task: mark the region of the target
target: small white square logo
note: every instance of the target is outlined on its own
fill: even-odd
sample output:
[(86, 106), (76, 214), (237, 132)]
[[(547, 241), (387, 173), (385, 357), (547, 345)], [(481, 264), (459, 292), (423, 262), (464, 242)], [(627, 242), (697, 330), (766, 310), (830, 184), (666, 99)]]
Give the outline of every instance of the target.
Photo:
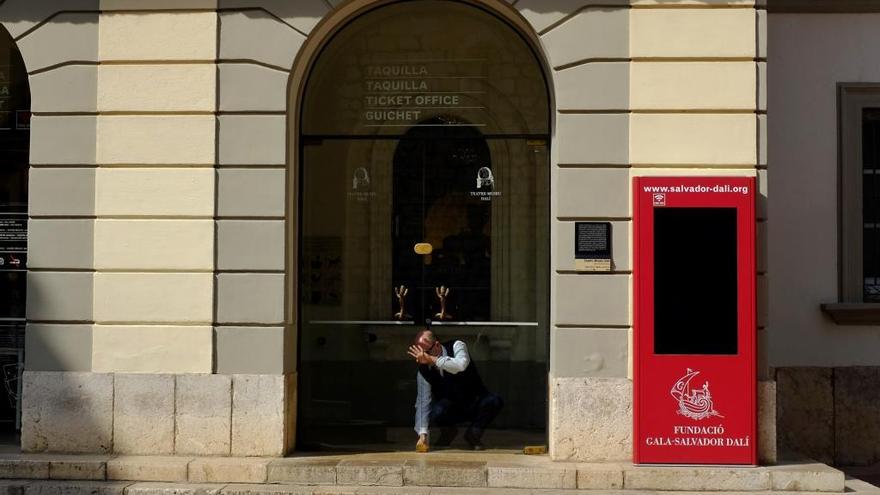
[(653, 195), (653, 206), (665, 206), (666, 204), (666, 197), (665, 193), (656, 193), (654, 194)]

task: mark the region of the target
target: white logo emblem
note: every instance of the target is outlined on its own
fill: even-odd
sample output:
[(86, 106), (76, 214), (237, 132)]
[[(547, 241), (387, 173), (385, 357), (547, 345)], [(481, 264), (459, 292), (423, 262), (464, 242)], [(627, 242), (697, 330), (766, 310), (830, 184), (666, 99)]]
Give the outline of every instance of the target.
[(484, 187), (489, 188), (494, 188), (494, 177), (492, 172), (489, 167), (481, 167), (478, 171), (476, 179), (476, 188), (480, 189)]
[(653, 206), (665, 206), (666, 202), (666, 195), (663, 193), (656, 193), (654, 194), (653, 195)]
[(363, 189), (369, 189), (370, 185), (370, 179), (368, 171), (363, 167), (359, 167), (355, 169), (352, 181), (352, 190), (357, 191)]
[(707, 381), (703, 384), (701, 389), (695, 390), (691, 390), (690, 383), (693, 378), (701, 372), (695, 371), (688, 368), (686, 374), (675, 383), (670, 391), (672, 397), (678, 401), (678, 414), (696, 420), (700, 420), (715, 416), (722, 417), (714, 408), (711, 394), (709, 390), (709, 382)]

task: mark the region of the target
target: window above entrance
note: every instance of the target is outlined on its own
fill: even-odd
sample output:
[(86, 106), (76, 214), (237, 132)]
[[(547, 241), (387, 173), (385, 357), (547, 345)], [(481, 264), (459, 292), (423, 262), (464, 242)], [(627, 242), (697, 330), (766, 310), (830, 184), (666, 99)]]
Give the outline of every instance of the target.
[(544, 79), (534, 54), (517, 34), (488, 12), (457, 2), (428, 0), (390, 5), (358, 17), (333, 38), (323, 50), (308, 82), (311, 94), (304, 107), (302, 133), (313, 135), (400, 135), (413, 126), (476, 127), (483, 134), (549, 134), (548, 98)]

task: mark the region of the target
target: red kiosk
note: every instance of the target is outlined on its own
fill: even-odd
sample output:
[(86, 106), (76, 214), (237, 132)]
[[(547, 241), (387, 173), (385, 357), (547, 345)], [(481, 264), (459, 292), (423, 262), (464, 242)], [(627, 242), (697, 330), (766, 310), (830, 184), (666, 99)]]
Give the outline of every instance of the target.
[(753, 177), (642, 177), (634, 179), (634, 228), (635, 244), (634, 291), (635, 307), (634, 352), (634, 463), (639, 464), (756, 464), (755, 237), (755, 181)]

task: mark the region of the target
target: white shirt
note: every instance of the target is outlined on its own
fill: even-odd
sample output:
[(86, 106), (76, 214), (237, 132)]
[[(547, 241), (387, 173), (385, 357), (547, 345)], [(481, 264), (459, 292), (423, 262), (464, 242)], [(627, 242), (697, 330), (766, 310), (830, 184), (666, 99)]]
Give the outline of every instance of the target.
[[(417, 397), (415, 405), (415, 431), (419, 434), (427, 434), (429, 427), (429, 417), (432, 398), (431, 390), (431, 386), (417, 371)], [(445, 372), (456, 374), (463, 371), (468, 367), (470, 360), (466, 344), (462, 341), (456, 340), (453, 344), (453, 351), (454, 355), (449, 357), (445, 347), (441, 345), (441, 355), (437, 358), (435, 366), (441, 375)]]

